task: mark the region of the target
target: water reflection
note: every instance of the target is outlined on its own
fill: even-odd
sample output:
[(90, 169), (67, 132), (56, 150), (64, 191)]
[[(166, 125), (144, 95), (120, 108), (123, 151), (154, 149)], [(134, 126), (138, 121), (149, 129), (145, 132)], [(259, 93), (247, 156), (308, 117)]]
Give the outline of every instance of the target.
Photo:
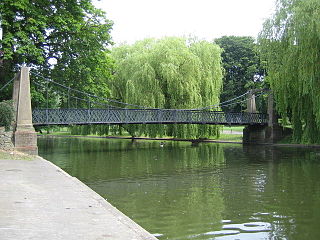
[(320, 150), (261, 147), (243, 147), (239, 145), (201, 144), (195, 147), (188, 143), (167, 142), (162, 146), (157, 142), (93, 139), (41, 138), (39, 142), (40, 154), (53, 162), (84, 182), (122, 211), (160, 239), (320, 239), (320, 231), (317, 226), (320, 219), (320, 186), (319, 182), (320, 162)]

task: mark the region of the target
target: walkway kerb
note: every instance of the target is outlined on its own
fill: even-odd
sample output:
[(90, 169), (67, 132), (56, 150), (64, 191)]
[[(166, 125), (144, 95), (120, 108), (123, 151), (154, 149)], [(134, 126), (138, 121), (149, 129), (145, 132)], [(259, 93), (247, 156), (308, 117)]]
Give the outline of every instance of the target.
[(55, 165), (39, 157), (34, 157), (33, 159), (23, 160), (0, 159), (0, 173), (1, 177), (0, 188), (2, 191), (0, 197), (0, 239), (11, 240), (23, 240), (27, 239), (40, 240), (46, 239), (55, 240), (105, 240), (157, 240), (153, 235), (149, 233), (114, 207), (103, 198), (77, 179), (71, 176)]

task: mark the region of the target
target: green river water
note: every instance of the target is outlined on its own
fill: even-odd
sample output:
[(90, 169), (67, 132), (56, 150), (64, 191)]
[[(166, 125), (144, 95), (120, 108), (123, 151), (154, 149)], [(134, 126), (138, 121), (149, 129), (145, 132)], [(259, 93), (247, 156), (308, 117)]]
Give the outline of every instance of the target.
[(49, 160), (86, 184), (105, 198), (112, 204), (159, 239), (182, 240), (189, 239), (200, 240), (215, 239), (220, 240), (239, 239), (244, 240), (273, 239), (320, 240), (320, 149), (304, 148), (260, 146), (246, 146), (230, 144), (202, 143), (197, 146), (184, 142), (168, 142), (162, 147), (158, 141), (140, 141), (82, 138), (40, 137), (38, 141), (40, 155)]

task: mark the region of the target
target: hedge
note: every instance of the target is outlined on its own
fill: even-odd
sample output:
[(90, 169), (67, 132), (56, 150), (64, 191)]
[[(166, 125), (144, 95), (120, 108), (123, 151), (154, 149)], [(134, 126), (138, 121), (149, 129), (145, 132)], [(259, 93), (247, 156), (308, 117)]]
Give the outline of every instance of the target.
[(12, 100), (7, 100), (9, 101), (4, 101), (0, 102), (0, 126), (4, 126), (6, 131), (8, 131), (10, 128), (14, 119), (14, 115), (13, 102)]

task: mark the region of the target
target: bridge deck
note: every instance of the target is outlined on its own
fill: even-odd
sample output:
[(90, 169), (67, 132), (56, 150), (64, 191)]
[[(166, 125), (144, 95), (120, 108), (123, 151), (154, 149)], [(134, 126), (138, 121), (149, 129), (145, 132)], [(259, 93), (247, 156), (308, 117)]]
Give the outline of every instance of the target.
[(182, 110), (162, 109), (34, 109), (32, 113), (33, 117), (33, 123), (35, 126), (48, 125), (73, 125), (96, 124), (206, 124), (229, 125), (263, 125), (267, 124), (268, 117), (267, 114), (255, 113), (228, 113), (217, 111)]

